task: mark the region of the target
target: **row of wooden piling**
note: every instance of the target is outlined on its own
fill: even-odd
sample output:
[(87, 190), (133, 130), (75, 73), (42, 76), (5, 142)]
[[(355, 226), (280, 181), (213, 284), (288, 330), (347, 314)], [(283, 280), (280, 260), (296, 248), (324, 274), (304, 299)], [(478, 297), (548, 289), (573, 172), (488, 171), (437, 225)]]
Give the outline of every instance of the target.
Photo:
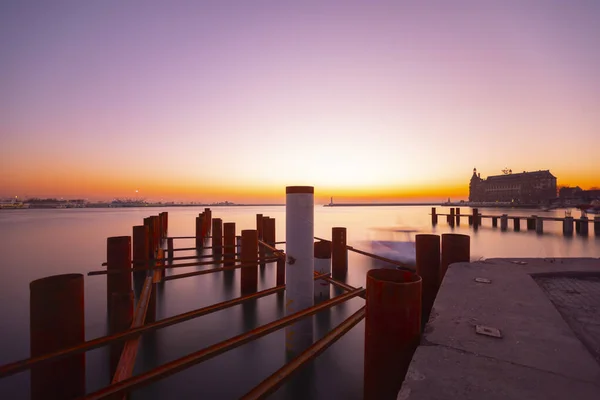
[[(489, 218), (492, 222), (492, 227), (498, 227), (498, 221), (500, 221), (500, 227), (501, 231), (508, 231), (509, 220), (513, 220), (513, 230), (517, 232), (521, 230), (521, 221), (523, 218), (526, 222), (526, 229), (541, 234), (544, 232), (544, 220), (551, 220), (561, 221), (563, 226), (563, 234), (570, 237), (574, 232), (582, 236), (587, 236), (589, 232), (589, 222), (593, 223), (594, 231), (595, 236), (600, 236), (600, 216), (595, 216), (592, 222), (585, 214), (577, 219), (568, 215), (563, 218), (549, 218), (536, 215), (526, 216), (510, 216), (507, 214), (492, 216), (484, 216), (480, 214), (477, 208), (472, 208), (472, 214), (468, 216), (469, 225), (476, 229), (482, 224), (482, 218)], [(432, 207), (431, 214), (432, 225), (437, 225), (439, 216), (445, 216), (450, 226), (460, 226), (461, 220), (461, 212), (460, 208), (450, 208), (449, 214), (438, 214), (435, 207)]]

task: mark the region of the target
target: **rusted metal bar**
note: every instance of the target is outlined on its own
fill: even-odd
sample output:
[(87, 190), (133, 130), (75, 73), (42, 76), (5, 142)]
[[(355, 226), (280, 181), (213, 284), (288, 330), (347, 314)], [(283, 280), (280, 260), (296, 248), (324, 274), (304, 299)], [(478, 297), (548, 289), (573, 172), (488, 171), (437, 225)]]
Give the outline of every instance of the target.
[(348, 318), (322, 338), (316, 342), (297, 357), (286, 364), (255, 387), (241, 398), (243, 400), (256, 400), (263, 399), (276, 391), (283, 383), (308, 362), (314, 359), (343, 336), (347, 332), (364, 319), (366, 312), (366, 306), (364, 306)]
[(285, 257), (285, 252), (282, 250), (276, 248), (261, 240), (258, 241), (259, 245), (263, 246), (268, 249), (276, 256), (281, 257)]
[(170, 236), (166, 238), (169, 239), (194, 239), (197, 237), (195, 236)]
[(26, 370), (33, 367), (98, 348), (112, 343), (130, 339), (144, 333), (152, 331), (186, 321), (240, 304), (246, 301), (261, 298), (284, 290), (286, 285), (282, 285), (260, 291), (250, 295), (239, 297), (219, 303), (170, 317), (119, 333), (94, 339), (84, 342), (80, 345), (45, 354), (27, 359), (14, 362), (0, 367), (0, 378), (12, 375)]
[(191, 251), (201, 249), (204, 247), (197, 248), (195, 247), (190, 247), (188, 248), (177, 248), (173, 249), (174, 253), (176, 251)]
[[(173, 275), (168, 276), (164, 278), (165, 281), (184, 278), (201, 275), (223, 271), (228, 271), (243, 268), (257, 267), (261, 260), (256, 261), (252, 261), (252, 262), (229, 266), (213, 268), (205, 270)], [(263, 259), (262, 261), (266, 263), (277, 261), (276, 257)]]
[[(113, 377), (112, 383), (123, 381), (132, 375), (139, 346), (140, 337), (138, 336), (127, 341), (124, 346)], [(130, 329), (136, 328), (142, 326), (144, 323), (153, 285), (152, 278), (148, 276), (145, 281), (142, 293), (137, 304), (132, 323)]]
[[(129, 273), (132, 271), (146, 271), (153, 270), (158, 268), (162, 269), (166, 268), (164, 265), (162, 266), (158, 266), (146, 268), (139, 268), (123, 269), (115, 271), (104, 270), (100, 270), (88, 272), (87, 276), (106, 275), (110, 274)], [(203, 266), (207, 265), (224, 264), (227, 260), (212, 260), (210, 261), (203, 261), (191, 263), (186, 263), (170, 265), (169, 264), (168, 268), (177, 268), (195, 266)], [(151, 264), (155, 261), (160, 262), (166, 261), (166, 259), (161, 257), (162, 258), (153, 259), (147, 262)], [(271, 262), (276, 260), (272, 257), (264, 259), (259, 259), (260, 262)], [(228, 260), (227, 261), (231, 261), (236, 262), (242, 261), (241, 257), (240, 259)]]
[(310, 308), (302, 310), (290, 315), (231, 338), (165, 364), (151, 370), (135, 376), (121, 382), (113, 384), (90, 394), (84, 397), (85, 400), (101, 399), (110, 396), (127, 392), (174, 374), (186, 369), (201, 362), (212, 358), (225, 352), (238, 347), (253, 340), (264, 336), (291, 324), (301, 319), (315, 314), (321, 311), (342, 303), (363, 293), (366, 290), (362, 288), (336, 297), (332, 299)]
[[(319, 275), (315, 271), (315, 279), (319, 279), (324, 280), (328, 282), (334, 286), (341, 288), (342, 290), (351, 291), (356, 290), (357, 288), (334, 279), (329, 276), (329, 274), (325, 274)], [(363, 295), (358, 296), (364, 299), (367, 296), (363, 294)]]

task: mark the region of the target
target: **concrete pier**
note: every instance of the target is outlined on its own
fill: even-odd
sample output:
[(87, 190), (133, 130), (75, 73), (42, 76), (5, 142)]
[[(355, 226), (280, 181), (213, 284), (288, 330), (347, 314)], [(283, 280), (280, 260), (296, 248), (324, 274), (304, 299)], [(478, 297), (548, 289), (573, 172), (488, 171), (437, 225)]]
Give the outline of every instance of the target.
[(596, 259), (488, 259), (482, 262), (451, 264), (434, 303), (434, 318), (429, 320), (397, 398), (404, 400), (458, 399), (469, 400), (489, 399), (498, 400), (559, 400), (564, 399), (595, 400), (600, 398), (600, 366), (597, 361), (598, 343), (600, 336), (599, 291), (600, 261)]

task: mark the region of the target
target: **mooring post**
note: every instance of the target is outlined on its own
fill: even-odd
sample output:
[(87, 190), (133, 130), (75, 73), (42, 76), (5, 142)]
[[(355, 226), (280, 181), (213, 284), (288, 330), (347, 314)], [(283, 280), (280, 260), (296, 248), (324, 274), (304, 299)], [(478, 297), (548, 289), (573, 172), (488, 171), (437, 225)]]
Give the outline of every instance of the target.
[(543, 233), (543, 218), (538, 216), (536, 216), (536, 233), (541, 234)]
[(205, 234), (204, 238), (206, 239), (211, 233), (212, 221), (212, 212), (210, 208), (205, 208), (204, 215), (205, 213)]
[(473, 227), (476, 228), (479, 226), (481, 221), (480, 220), (478, 210), (477, 208), (473, 208), (472, 211)]
[(595, 216), (594, 219), (594, 230), (595, 236), (600, 236), (600, 216)]
[(332, 227), (332, 274), (335, 279), (342, 279), (346, 276), (348, 267), (347, 233), (346, 228), (342, 227)]
[(450, 215), (446, 218), (448, 218), (448, 221), (449, 225), (453, 227), (455, 224), (455, 208), (451, 207), (453, 208), (450, 208)]
[(163, 212), (164, 224), (164, 232), (166, 238), (168, 231), (168, 212)]
[(222, 248), (223, 244), (223, 223), (221, 218), (214, 218), (212, 221), (212, 252), (215, 257), (221, 257), (223, 250)]
[(364, 399), (395, 400), (397, 396), (407, 371), (413, 354), (419, 342), (421, 323), (421, 307), (422, 285), (421, 277), (414, 273), (390, 269), (371, 269), (367, 274), (365, 331), (364, 378)]
[(460, 225), (460, 218), (461, 214), (460, 209), (458, 206), (456, 209), (456, 224), (457, 226)]
[(148, 259), (149, 261), (149, 231), (147, 225), (133, 226), (133, 267), (143, 269), (145, 270), (134, 271), (133, 274), (134, 285), (139, 295), (143, 286), (143, 282), (148, 274), (147, 268), (149, 268)]
[(508, 227), (508, 215), (506, 214), (502, 214), (500, 218), (501, 231), (506, 231)]
[[(319, 241), (314, 243), (314, 270), (319, 274), (331, 274), (331, 242), (325, 241)], [(314, 280), (314, 297), (316, 303), (330, 298), (330, 286), (328, 282), (322, 279)]]
[[(309, 186), (287, 186), (286, 191), (286, 251), (287, 255), (286, 266), (286, 302), (285, 314), (289, 315), (314, 305), (314, 188)], [(311, 318), (305, 318), (295, 323), (286, 327), (286, 349), (289, 354), (298, 354), (313, 344), (313, 324)]]
[(431, 217), (432, 225), (436, 225), (438, 221), (436, 210), (436, 207), (432, 207), (431, 212)]
[(566, 236), (571, 236), (573, 233), (573, 224), (574, 220), (573, 217), (565, 217), (563, 220), (563, 234)]
[(263, 214), (256, 214), (256, 228), (259, 240), (263, 240), (264, 236), (263, 235)]
[(258, 278), (258, 237), (257, 230), (242, 230), (241, 235), (241, 264), (250, 264), (254, 262), (255, 266), (247, 267), (241, 269), (241, 289), (242, 295), (251, 294), (257, 292)]
[(205, 228), (203, 227), (205, 226), (204, 219), (204, 214), (200, 214), (196, 219), (195, 228), (195, 245), (197, 249), (201, 249), (203, 246), (203, 236)]
[(527, 217), (527, 230), (535, 230), (536, 228), (536, 223), (535, 216), (532, 215), (531, 217)]
[[(265, 222), (268, 218), (268, 216), (263, 216), (263, 214), (256, 214), (256, 227), (258, 238), (261, 241), (266, 242), (265, 235)], [(259, 244), (258, 255), (259, 259), (265, 259), (266, 250), (264, 246)], [(260, 264), (261, 267), (265, 267), (265, 263), (261, 261)]]
[(437, 294), (442, 277), (441, 272), (441, 261), (440, 257), (441, 251), (440, 236), (431, 234), (418, 234), (415, 236), (416, 256), (416, 272), (422, 279), (422, 319), (423, 323), (427, 322)]
[(152, 216), (153, 222), (153, 228), (154, 248), (156, 249), (162, 246), (160, 234), (160, 220), (158, 216)]
[[(275, 247), (276, 237), (276, 220), (273, 218), (263, 217), (263, 241), (270, 245), (270, 246)], [(269, 249), (266, 252), (267, 255), (271, 255), (272, 253)]]
[(458, 262), (470, 262), (470, 238), (468, 235), (456, 234), (449, 234), (442, 234), (441, 269), (441, 275), (442, 281), (450, 264)]
[(492, 216), (492, 227), (497, 227), (497, 222), (498, 218), (494, 216), (493, 218)]
[(520, 231), (520, 218), (518, 217), (513, 217), (513, 223), (514, 231)]
[(109, 272), (107, 276), (107, 296), (108, 316), (110, 321), (112, 311), (110, 307), (112, 293), (129, 294), (132, 289), (132, 274), (130, 271), (132, 263), (131, 254), (131, 236), (121, 236), (119, 237), (109, 237), (107, 240), (107, 271)]
[(587, 216), (581, 216), (580, 219), (580, 235), (585, 236), (589, 235), (588, 234), (589, 229), (588, 222), (589, 221)]
[(279, 257), (276, 262), (276, 284), (277, 286), (286, 284), (285, 283), (285, 277), (286, 261), (285, 257)]
[[(37, 357), (52, 352), (82, 344), (85, 340), (84, 295), (84, 279), (82, 274), (67, 274), (52, 276), (32, 281), (30, 285), (30, 347), (31, 357)], [(59, 399), (74, 399), (84, 396), (86, 392), (85, 351), (56, 361), (50, 362), (31, 368), (30, 383), (32, 400)]]
[(174, 246), (173, 238), (169, 238), (168, 237), (167, 242), (168, 259), (171, 260), (172, 260), (174, 256), (173, 252)]
[(236, 224), (232, 222), (228, 222), (223, 224), (224, 238), (224, 259), (227, 260), (223, 265), (228, 266), (234, 265), (235, 254), (237, 253), (236, 248), (236, 239), (235, 235), (236, 231)]

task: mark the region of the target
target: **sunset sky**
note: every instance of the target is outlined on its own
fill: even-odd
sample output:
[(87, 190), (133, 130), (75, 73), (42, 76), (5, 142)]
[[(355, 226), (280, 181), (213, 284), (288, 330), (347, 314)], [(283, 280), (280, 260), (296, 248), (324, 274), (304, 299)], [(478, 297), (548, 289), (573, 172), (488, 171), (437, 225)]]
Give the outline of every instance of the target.
[(600, 1), (593, 0), (287, 1), (16, 1), (0, 1), (0, 196), (47, 196), (101, 199), (142, 196), (148, 199), (251, 202), (284, 200), (286, 185), (314, 185), (317, 198), (405, 200), (466, 198), (473, 166), (484, 176), (499, 174), (505, 166), (515, 171), (550, 169), (561, 185), (600, 186)]

